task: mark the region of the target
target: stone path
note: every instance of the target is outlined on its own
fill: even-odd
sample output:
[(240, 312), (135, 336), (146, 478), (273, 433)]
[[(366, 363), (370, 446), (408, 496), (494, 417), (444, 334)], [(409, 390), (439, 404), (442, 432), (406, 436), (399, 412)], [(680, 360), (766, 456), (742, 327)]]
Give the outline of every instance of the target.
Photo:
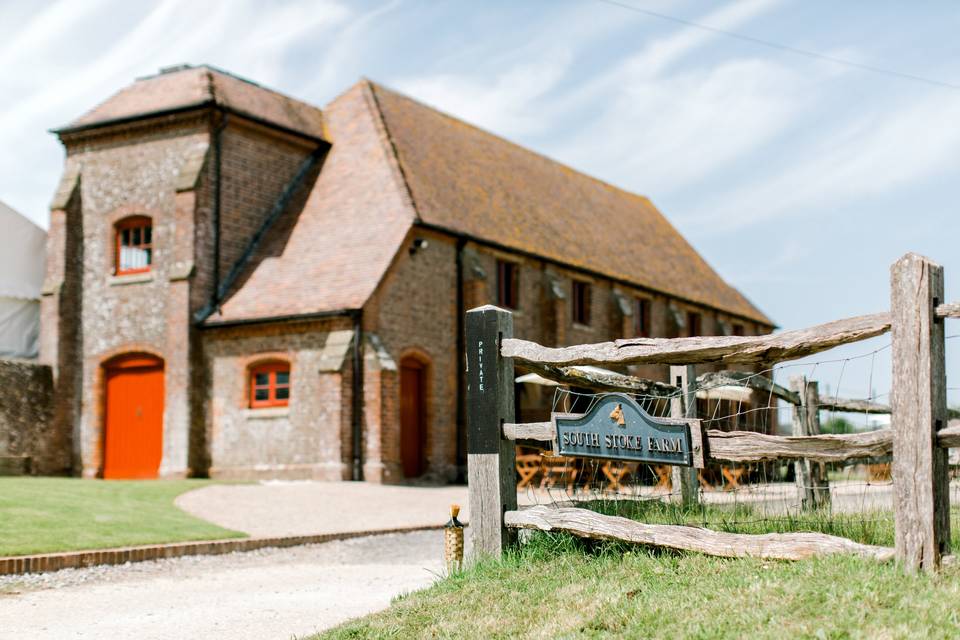
[(387, 607), (394, 596), (430, 585), (442, 569), (443, 539), (439, 530), (406, 534), (394, 534), (285, 549), (270, 549), (219, 556), (177, 558), (124, 565), (63, 570), (55, 573), (0, 577), (0, 638), (29, 638), (33, 640), (116, 639), (161, 640), (189, 638), (244, 640), (285, 640), (331, 627), (343, 621)]

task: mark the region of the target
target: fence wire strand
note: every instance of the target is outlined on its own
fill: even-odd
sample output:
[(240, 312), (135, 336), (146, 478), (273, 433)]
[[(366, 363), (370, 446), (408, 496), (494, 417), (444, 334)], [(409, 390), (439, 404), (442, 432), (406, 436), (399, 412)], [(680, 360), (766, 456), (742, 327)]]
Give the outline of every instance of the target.
[[(556, 457), (551, 450), (539, 451), (521, 446), (518, 459), (528, 466), (526, 475), (519, 476), (521, 505), (578, 506), (653, 523), (683, 524), (742, 533), (816, 531), (840, 535), (865, 543), (892, 546), (894, 521), (890, 456), (826, 464), (813, 462), (826, 478), (828, 487), (803, 485), (797, 482), (799, 460), (742, 464), (713, 462), (698, 472), (697, 505), (686, 507), (679, 504), (680, 491), (673, 487), (671, 467), (600, 459)], [(826, 410), (846, 396), (875, 403), (890, 396), (889, 390), (878, 393), (874, 390), (879, 355), (891, 349), (889, 342), (875, 349), (849, 357), (780, 364), (759, 371), (749, 372), (734, 383), (729, 379), (697, 387), (699, 416), (706, 429), (743, 430), (779, 435), (790, 434), (799, 409), (777, 397), (772, 386), (760, 392), (755, 379), (764, 378), (781, 387), (788, 374), (819, 382), (821, 402), (808, 408), (820, 412), (822, 433), (855, 433), (889, 426), (889, 417), (863, 412), (838, 412)], [(557, 385), (548, 404), (551, 412), (586, 413), (595, 406), (603, 394)], [(672, 401), (682, 396), (679, 390), (668, 395), (629, 394), (653, 417), (670, 417)], [(956, 479), (959, 460), (952, 453), (950, 495), (954, 506), (960, 499), (960, 485)], [(805, 508), (801, 496), (806, 489), (827, 494), (817, 509)], [(952, 510), (953, 531), (960, 530), (956, 509)], [(863, 422), (851, 419), (862, 414)]]

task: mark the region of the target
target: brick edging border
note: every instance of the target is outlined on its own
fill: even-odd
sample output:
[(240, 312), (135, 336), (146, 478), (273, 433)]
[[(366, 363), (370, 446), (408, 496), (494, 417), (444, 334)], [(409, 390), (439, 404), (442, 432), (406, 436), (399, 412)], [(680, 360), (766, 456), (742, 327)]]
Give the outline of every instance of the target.
[(387, 529), (291, 536), (243, 538), (173, 543), (92, 550), (0, 557), (0, 575), (9, 575), (50, 572), (68, 568), (82, 568), (100, 565), (114, 565), (160, 559), (196, 555), (215, 555), (266, 548), (282, 548), (372, 536), (443, 529), (443, 525), (424, 525)]

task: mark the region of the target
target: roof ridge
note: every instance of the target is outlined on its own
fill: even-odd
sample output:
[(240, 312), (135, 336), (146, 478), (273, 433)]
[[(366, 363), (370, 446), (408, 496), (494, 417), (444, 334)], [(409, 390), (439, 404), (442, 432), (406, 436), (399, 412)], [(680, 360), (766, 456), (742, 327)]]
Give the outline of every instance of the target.
[(415, 220), (422, 221), (422, 217), (416, 202), (411, 185), (385, 117), (378, 97), (376, 93), (377, 85), (366, 77), (362, 77), (361, 81), (365, 86), (372, 100), (376, 118), (379, 123), (378, 129), (382, 131), (387, 154), (392, 160), (391, 165), (395, 166), (399, 177), (414, 213)]
[(207, 78), (207, 91), (209, 95), (210, 99), (214, 104), (218, 104), (214, 78), (212, 70), (211, 71), (208, 67), (205, 74)]
[(258, 82), (212, 64), (206, 63), (193, 64), (189, 63), (184, 63), (161, 67), (154, 73), (135, 77), (134, 81), (141, 81), (150, 80), (162, 76), (175, 74), (187, 71), (203, 70), (209, 73), (217, 73), (259, 88), (276, 93), (282, 93), (278, 91), (265, 86)]
[(121, 88), (64, 126), (53, 129), (54, 134), (73, 133), (112, 124), (126, 123), (157, 115), (213, 106), (230, 109), (246, 117), (267, 122), (294, 133), (317, 139), (323, 139), (323, 124), (322, 109), (316, 104), (236, 75), (210, 64), (168, 67), (153, 75), (139, 77), (133, 82)]
[(319, 111), (323, 111), (321, 107), (314, 103), (294, 96), (289, 93), (267, 86), (261, 83), (230, 72), (214, 65), (204, 63), (191, 68), (201, 68), (206, 70), (212, 77), (216, 74), (251, 86), (257, 89), (274, 94), (285, 99), (301, 103)]
[[(418, 216), (432, 226), (467, 234), (473, 237), (489, 240), (520, 250), (531, 250), (571, 266), (584, 268), (709, 307), (764, 323), (773, 324), (755, 304), (721, 275), (650, 199), (575, 169), (565, 164), (377, 83), (368, 83), (382, 106), (381, 115), (387, 128), (394, 126), (394, 150), (412, 191), (423, 190)], [(669, 238), (669, 250), (688, 264), (691, 272), (720, 288), (715, 296), (705, 289), (708, 285), (689, 286), (651, 270), (646, 279), (639, 277), (644, 268), (634, 273), (608, 261), (574, 260), (555, 246), (530, 249), (522, 239), (502, 240), (503, 234), (480, 223), (454, 222), (452, 210), (465, 201), (445, 200), (441, 190), (436, 192), (421, 178), (420, 173), (430, 174), (430, 161), (420, 149), (439, 142), (409, 132), (406, 128), (411, 125), (440, 127), (448, 133), (437, 134), (437, 140), (449, 146), (472, 140), (485, 145), (485, 152), (505, 155), (506, 161), (515, 166), (528, 166), (533, 180), (542, 173), (569, 185), (569, 194), (587, 201), (621, 202), (617, 215), (621, 224), (645, 224), (650, 230)], [(501, 160), (484, 156), (474, 159), (496, 175)], [(526, 184), (508, 181), (489, 185), (493, 189), (526, 189)], [(431, 150), (454, 164), (463, 159), (448, 153), (445, 148)], [(455, 182), (467, 178), (460, 172), (447, 170), (443, 178)], [(480, 198), (472, 204), (479, 211), (488, 206), (497, 206)], [(549, 200), (551, 194), (539, 193)]]

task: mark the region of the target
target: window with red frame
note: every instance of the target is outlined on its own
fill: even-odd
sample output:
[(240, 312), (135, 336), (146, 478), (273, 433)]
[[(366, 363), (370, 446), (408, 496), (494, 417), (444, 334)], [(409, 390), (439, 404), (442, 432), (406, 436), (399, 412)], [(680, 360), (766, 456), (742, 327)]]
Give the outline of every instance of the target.
[(290, 364), (282, 362), (275, 362), (258, 365), (250, 369), (250, 408), (286, 406), (289, 404), (290, 392)]
[(137, 217), (122, 221), (116, 225), (116, 275), (148, 272), (151, 268), (152, 262), (152, 223), (149, 217)]

